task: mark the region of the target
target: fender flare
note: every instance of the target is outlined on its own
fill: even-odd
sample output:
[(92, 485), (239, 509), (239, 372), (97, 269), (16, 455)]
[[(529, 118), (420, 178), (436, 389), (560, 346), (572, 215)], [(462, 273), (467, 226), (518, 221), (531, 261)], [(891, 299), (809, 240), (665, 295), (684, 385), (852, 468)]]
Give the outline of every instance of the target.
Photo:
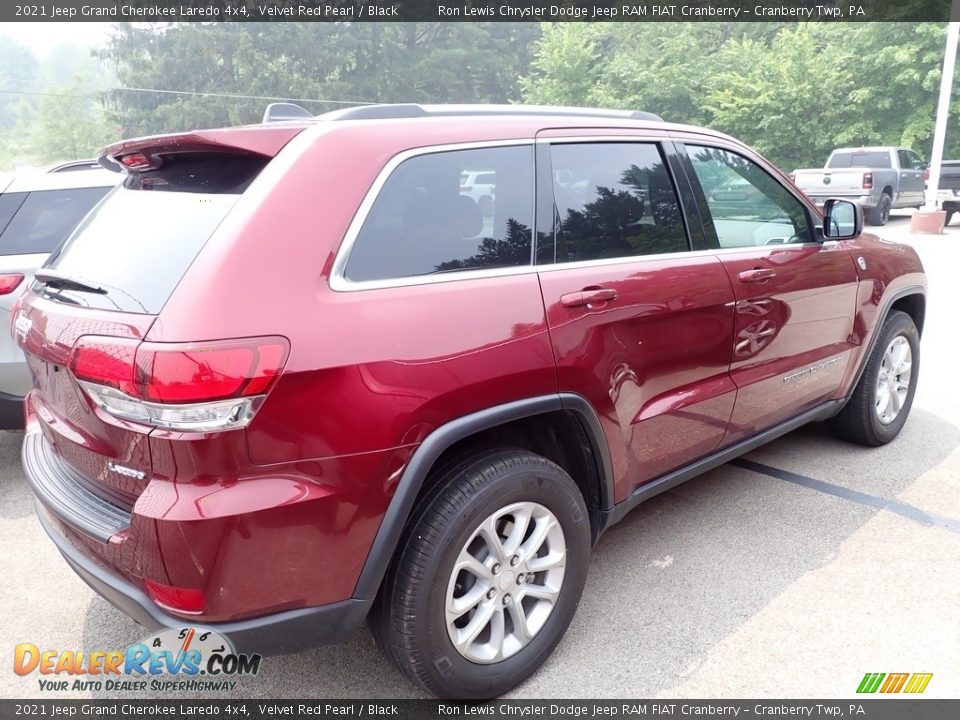
[(877, 320), (874, 324), (873, 332), (859, 361), (859, 365), (851, 383), (849, 391), (845, 394), (844, 399), (849, 399), (859, 383), (871, 356), (879, 340), (881, 327), (888, 317), (893, 305), (902, 298), (913, 295), (920, 295), (926, 297), (925, 287), (921, 285), (911, 285), (891, 293), (881, 304), (877, 313)]
[(574, 413), (591, 445), (600, 481), (599, 491), (600, 511), (612, 508), (614, 495), (612, 465), (608, 446), (595, 410), (584, 397), (570, 393), (558, 393), (510, 402), (455, 419), (437, 428), (417, 447), (402, 475), (368, 553), (353, 593), (353, 599), (372, 600), (376, 595), (413, 508), (416, 498), (436, 460), (455, 443), (477, 433), (512, 421), (561, 410), (570, 411)]

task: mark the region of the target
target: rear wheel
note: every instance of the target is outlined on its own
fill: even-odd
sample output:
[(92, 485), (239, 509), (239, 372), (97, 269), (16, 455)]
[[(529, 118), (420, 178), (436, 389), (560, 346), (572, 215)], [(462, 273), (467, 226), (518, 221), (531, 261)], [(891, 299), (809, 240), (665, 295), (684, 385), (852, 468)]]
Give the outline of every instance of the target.
[(871, 354), (863, 374), (846, 406), (831, 422), (833, 429), (842, 438), (868, 446), (878, 446), (893, 440), (900, 432), (909, 414), (915, 392), (919, 369), (919, 334), (911, 317), (901, 311), (892, 311), (884, 323), (879, 339)]
[(866, 215), (868, 223), (875, 226), (882, 226), (886, 224), (889, 219), (892, 202), (891, 197), (887, 194), (883, 192), (878, 203), (875, 207), (868, 209)]
[(453, 698), (484, 699), (499, 696), (522, 682), (542, 664), (562, 637), (575, 612), (584, 586), (590, 552), (590, 528), (586, 506), (578, 487), (562, 469), (545, 458), (521, 450), (503, 449), (479, 453), (445, 470), (430, 493), (419, 503), (375, 605), (371, 623), (378, 643), (405, 674), (434, 695)]

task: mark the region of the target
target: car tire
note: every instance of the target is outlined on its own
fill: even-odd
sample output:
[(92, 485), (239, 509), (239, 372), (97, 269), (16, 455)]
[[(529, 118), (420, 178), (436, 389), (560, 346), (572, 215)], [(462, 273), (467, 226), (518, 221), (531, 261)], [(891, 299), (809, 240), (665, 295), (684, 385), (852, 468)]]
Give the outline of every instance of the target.
[(945, 227), (949, 225), (956, 211), (950, 210), (946, 212), (944, 223)]
[(870, 225), (877, 226), (882, 226), (886, 224), (889, 218), (892, 202), (890, 195), (883, 193), (881, 196), (877, 206), (869, 209), (866, 214), (867, 221)]
[(862, 376), (843, 410), (829, 422), (834, 432), (843, 439), (867, 446), (878, 446), (888, 443), (898, 435), (907, 419), (912, 405), (919, 373), (919, 334), (911, 317), (902, 311), (894, 311), (889, 314), (880, 330), (879, 338), (871, 353)]
[[(586, 577), (591, 548), (590, 522), (583, 496), (566, 471), (545, 458), (523, 450), (503, 448), (477, 452), (445, 467), (428, 493), (417, 503), (372, 611), (371, 624), (378, 645), (409, 678), (435, 696), (477, 701), (497, 697), (524, 681), (545, 661), (563, 636), (577, 608)], [(494, 552), (491, 534), (499, 536), (498, 547), (506, 553)]]

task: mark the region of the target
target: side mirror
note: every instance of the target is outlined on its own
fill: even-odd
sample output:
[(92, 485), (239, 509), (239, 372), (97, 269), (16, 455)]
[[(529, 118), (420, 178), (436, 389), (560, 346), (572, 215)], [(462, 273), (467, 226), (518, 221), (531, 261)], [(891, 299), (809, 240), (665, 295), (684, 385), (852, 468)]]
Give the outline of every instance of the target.
[(862, 208), (856, 203), (845, 200), (835, 199), (828, 199), (824, 205), (824, 214), (823, 235), (825, 239), (834, 240), (841, 240), (853, 238), (861, 234), (863, 226), (863, 215)]

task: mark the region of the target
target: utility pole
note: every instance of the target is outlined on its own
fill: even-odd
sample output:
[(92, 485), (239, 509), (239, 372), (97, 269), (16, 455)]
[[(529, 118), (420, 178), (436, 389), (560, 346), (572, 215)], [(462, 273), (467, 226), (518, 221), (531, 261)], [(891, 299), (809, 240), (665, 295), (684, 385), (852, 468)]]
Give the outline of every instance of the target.
[[(924, 211), (935, 211), (941, 171), (941, 168), (954, 74), (955, 63), (960, 33), (960, 22), (949, 22), (936, 120), (934, 138), (929, 167), (929, 176)], [(957, 19), (960, 11), (960, 0), (953, 0), (951, 11), (951, 20)]]

